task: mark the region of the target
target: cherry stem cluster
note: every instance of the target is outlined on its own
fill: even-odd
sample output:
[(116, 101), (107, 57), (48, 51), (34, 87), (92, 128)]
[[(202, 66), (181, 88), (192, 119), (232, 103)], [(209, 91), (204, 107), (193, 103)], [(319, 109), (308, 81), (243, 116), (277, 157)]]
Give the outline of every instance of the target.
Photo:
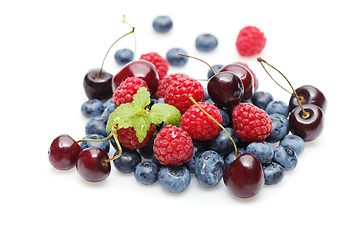
[(218, 125), (223, 129), (228, 136), (232, 142), (234, 146), (235, 152), (235, 158), (236, 158), (241, 155), (239, 154), (238, 156), (238, 153), (236, 145), (234, 141), (226, 129), (215, 119), (200, 106), (195, 100), (192, 96), (193, 95), (189, 94), (188, 97), (196, 106), (210, 118)]
[[(303, 98), (300, 98), (298, 95), (290, 82), (283, 73), (264, 60), (260, 57), (258, 57), (257, 60), (262, 66), (266, 72), (275, 83), (287, 92), (295, 96), (298, 102), (303, 114), (302, 113), (302, 118), (306, 119), (311, 115), (307, 112), (306, 112), (302, 105)], [(270, 74), (266, 69), (263, 63), (267, 64), (269, 66), (279, 73), (280, 75), (284, 77), (284, 78), (290, 86), (293, 92), (291, 92), (287, 90), (278, 83)]]
[[(136, 52), (136, 45), (137, 47), (136, 40), (136, 35), (134, 31), (134, 43), (135, 43), (133, 56), (133, 60), (135, 60)], [(126, 19), (125, 15), (123, 15), (122, 22), (126, 24), (132, 28), (134, 28), (133, 26), (126, 21)]]

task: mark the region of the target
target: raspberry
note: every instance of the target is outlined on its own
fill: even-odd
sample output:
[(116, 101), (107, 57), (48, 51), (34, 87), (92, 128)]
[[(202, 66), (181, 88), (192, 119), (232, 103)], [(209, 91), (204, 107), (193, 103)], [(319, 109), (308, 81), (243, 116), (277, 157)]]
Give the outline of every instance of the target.
[(164, 77), (159, 81), (158, 89), (156, 93), (156, 97), (159, 98), (164, 98), (165, 96), (165, 92), (167, 88), (171, 83), (171, 82), (176, 81), (180, 78), (182, 77), (186, 77), (188, 75), (183, 74), (176, 73), (172, 74), (171, 74)]
[(165, 76), (167, 75), (169, 64), (167, 60), (158, 54), (154, 52), (150, 52), (152, 53), (149, 53), (141, 55), (140, 59), (146, 60), (154, 64), (159, 76), (159, 80), (160, 80)]
[(185, 76), (171, 83), (166, 90), (165, 95), (165, 100), (164, 98), (165, 103), (169, 104), (175, 107), (179, 110), (182, 115), (194, 104), (188, 97), (190, 93), (196, 102), (204, 102), (204, 90), (201, 84), (195, 79)]
[(243, 56), (253, 56), (260, 53), (263, 49), (265, 47), (266, 39), (263, 32), (262, 32), (257, 28), (253, 26), (248, 26), (241, 29), (237, 37), (236, 43), (236, 47), (239, 54)]
[(181, 165), (186, 162), (192, 157), (194, 150), (193, 143), (191, 138), (187, 132), (180, 128), (170, 125), (165, 125), (159, 132), (155, 137), (154, 144), (153, 148), (155, 157), (161, 164), (166, 165)]
[(121, 104), (126, 103), (130, 103), (133, 101), (133, 97), (137, 92), (137, 90), (141, 87), (145, 87), (149, 90), (145, 81), (138, 77), (128, 77), (119, 85), (113, 94), (112, 98), (113, 102), (116, 106), (117, 107)]
[(253, 75), (254, 83), (254, 90), (256, 88), (257, 84), (257, 80), (256, 76), (252, 70), (250, 69), (246, 63), (238, 62), (234, 62), (236, 63), (246, 67), (251, 73)]
[[(221, 127), (203, 112), (194, 103), (182, 116), (180, 125), (182, 129), (186, 131), (190, 136), (193, 139), (204, 141), (213, 139), (220, 134)], [(219, 109), (213, 105), (205, 102), (199, 102), (198, 104), (211, 116), (215, 119), (220, 123), (222, 122), (222, 118)]]
[(122, 128), (117, 130), (118, 139), (120, 143), (122, 146), (131, 150), (139, 149), (145, 146), (151, 139), (156, 130), (156, 126), (153, 124), (151, 124), (146, 136), (142, 142), (140, 143), (137, 138), (135, 129), (132, 127), (126, 128)]
[(272, 129), (272, 122), (270, 118), (267, 113), (263, 110), (249, 103), (239, 103), (234, 109), (232, 114), (233, 118), (233, 127), (239, 137), (240, 140), (244, 142), (258, 142), (263, 141), (269, 136)]

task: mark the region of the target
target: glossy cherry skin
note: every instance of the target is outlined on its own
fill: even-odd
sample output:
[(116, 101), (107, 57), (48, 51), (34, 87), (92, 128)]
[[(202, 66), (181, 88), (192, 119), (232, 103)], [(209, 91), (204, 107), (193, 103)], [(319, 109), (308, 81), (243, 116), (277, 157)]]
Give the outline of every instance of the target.
[(220, 106), (227, 107), (235, 106), (242, 100), (244, 92), (244, 88), (242, 83), (238, 76), (231, 72), (220, 72), (215, 75), (211, 77), (207, 85), (207, 89), (210, 97), (212, 101), (216, 104)]
[(78, 155), (82, 150), (82, 149), (77, 142), (68, 135), (64, 134), (63, 134), (54, 139), (48, 151), (48, 156), (49, 160), (53, 167), (59, 170), (68, 170), (74, 167), (76, 163), (76, 159)]
[(289, 119), (289, 128), (292, 133), (299, 136), (306, 142), (312, 141), (313, 140), (320, 136), (323, 130), (324, 126), (324, 115), (323, 111), (319, 106), (312, 104), (303, 104), (303, 109), (311, 115), (307, 118), (303, 118), (303, 113), (300, 106), (296, 107), (290, 114)]
[(221, 72), (229, 71), (237, 75), (242, 82), (243, 84), (244, 92), (242, 100), (245, 101), (250, 99), (254, 93), (254, 81), (253, 76), (250, 71), (249, 69), (242, 65), (237, 63), (233, 63), (224, 66), (219, 70), (219, 74)]
[(248, 198), (253, 196), (257, 194), (261, 190), (265, 183), (265, 177), (262, 165), (259, 159), (255, 155), (248, 153), (246, 153), (237, 158), (224, 169), (223, 174), (223, 179), (226, 186), (233, 194), (241, 198)]
[(121, 70), (120, 70), (118, 74), (115, 75), (112, 81), (112, 90), (115, 91), (122, 81), (124, 81), (126, 78), (135, 76), (140, 78), (144, 80), (146, 82), (151, 94), (152, 95), (156, 93), (158, 87), (159, 77), (155, 67), (151, 62), (144, 60), (138, 60), (127, 63)]
[(92, 70), (87, 73), (84, 78), (83, 82), (83, 86), (86, 94), (89, 99), (98, 99), (103, 102), (107, 101), (108, 99), (112, 97), (113, 92), (112, 89), (112, 81), (113, 75), (104, 71), (103, 70), (101, 76), (99, 76), (99, 70)]
[[(323, 111), (325, 113), (327, 106), (327, 102), (326, 98), (322, 92), (318, 89), (313, 86), (309, 85), (305, 85), (301, 87), (300, 87), (295, 90), (299, 97), (303, 99), (302, 104), (313, 104), (319, 106)], [(290, 113), (295, 107), (299, 106), (298, 102), (295, 96), (292, 96), (290, 99), (288, 108)]]
[(91, 147), (83, 150), (78, 156), (76, 162), (76, 168), (81, 177), (86, 180), (90, 182), (99, 182), (105, 180), (109, 175), (111, 170), (111, 166), (109, 162), (103, 165), (103, 161), (108, 159), (108, 154), (103, 150), (95, 147)]

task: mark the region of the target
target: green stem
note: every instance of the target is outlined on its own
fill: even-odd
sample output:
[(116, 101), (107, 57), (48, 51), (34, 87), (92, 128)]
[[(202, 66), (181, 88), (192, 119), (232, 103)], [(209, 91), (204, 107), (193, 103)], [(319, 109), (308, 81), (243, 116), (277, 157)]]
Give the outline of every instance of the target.
[(119, 150), (119, 154), (116, 154), (118, 155), (112, 157), (112, 158), (105, 160), (104, 159), (102, 163), (105, 167), (106, 163), (107, 163), (115, 159), (116, 159), (122, 155), (122, 149), (120, 144), (118, 140), (117, 132), (118, 128), (118, 123), (117, 123), (113, 125), (110, 135), (112, 135), (113, 136), (116, 143), (117, 147)]
[[(134, 41), (135, 43), (133, 56), (133, 60), (134, 60), (136, 59), (135, 55), (136, 57), (136, 45), (137, 47), (136, 39), (136, 35), (134, 31)], [(132, 28), (134, 27), (131, 25), (127, 22), (126, 23), (126, 19), (125, 15), (123, 15), (123, 19), (122, 22), (126, 24)]]
[[(234, 141), (226, 129), (215, 119), (202, 108), (195, 100), (190, 93), (188, 96), (191, 101), (203, 112), (217, 124), (223, 129), (228, 136), (232, 142), (234, 146), (235, 152), (235, 158), (239, 157), (238, 156), (238, 153), (236, 145)], [(240, 154), (239, 155), (240, 157)]]

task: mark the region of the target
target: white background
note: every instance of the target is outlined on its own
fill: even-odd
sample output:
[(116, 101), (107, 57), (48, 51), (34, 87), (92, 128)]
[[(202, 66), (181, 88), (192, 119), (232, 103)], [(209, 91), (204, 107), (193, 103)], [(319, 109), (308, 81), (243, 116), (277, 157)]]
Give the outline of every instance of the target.
[[(1, 42), (0, 46), (1, 74), (1, 121), (2, 131), (0, 184), (1, 188), (0, 239), (136, 239), (140, 237), (166, 239), (307, 239), (359, 239), (359, 167), (358, 128), (359, 45), (360, 41), (358, 4), (351, 0), (333, 1), (178, 1), (33, 1), (14, 1), (1, 5)], [(156, 52), (164, 56), (170, 48), (179, 47), (213, 65), (241, 61), (247, 63), (259, 78), (260, 90), (269, 91), (277, 100), (288, 101), (289, 95), (272, 82), (254, 57), (244, 58), (236, 52), (235, 41), (239, 30), (248, 25), (256, 26), (264, 32), (267, 39), (266, 46), (260, 56), (281, 70), (296, 87), (308, 84), (318, 87), (328, 98), (325, 130), (317, 140), (307, 144), (296, 169), (286, 173), (284, 180), (276, 186), (265, 186), (258, 195), (250, 199), (241, 199), (232, 195), (221, 182), (215, 189), (203, 189), (193, 176), (189, 189), (180, 194), (171, 194), (162, 189), (160, 185), (146, 186), (137, 183), (132, 174), (120, 174), (114, 167), (107, 181), (95, 184), (84, 181), (74, 169), (63, 172), (53, 169), (48, 160), (47, 151), (53, 139), (64, 132), (77, 140), (82, 138), (87, 120), (80, 114), (80, 106), (87, 100), (81, 84), (84, 76), (90, 68), (99, 68), (107, 50), (116, 39), (129, 31), (129, 27), (121, 22), (123, 13), (136, 29), (138, 59), (142, 53)], [(207, 65), (190, 59), (186, 66), (180, 68), (170, 67), (169, 73), (182, 72), (198, 79), (206, 79)], [(211, 33), (219, 39), (217, 50), (210, 53), (200, 53), (195, 48), (195, 39), (201, 33)], [(121, 69), (112, 58), (117, 49), (134, 47), (133, 36), (128, 36), (118, 42), (110, 52), (104, 66), (106, 71), (115, 74)], [(152, 28), (152, 20), (159, 15), (169, 15), (175, 24), (169, 34), (158, 34)], [(280, 77), (276, 76), (279, 81), (286, 84)]]

